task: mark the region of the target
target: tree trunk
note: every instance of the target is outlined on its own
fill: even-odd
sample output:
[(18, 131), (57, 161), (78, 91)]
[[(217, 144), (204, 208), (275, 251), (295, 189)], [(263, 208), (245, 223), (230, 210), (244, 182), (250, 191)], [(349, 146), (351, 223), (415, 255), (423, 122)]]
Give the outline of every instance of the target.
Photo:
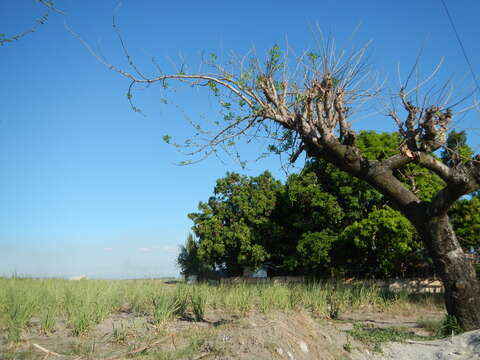
[(455, 317), (459, 322), (463, 329), (467, 331), (480, 328), (480, 284), (477, 278), (474, 267), (466, 257), (457, 239), (454, 231), (446, 214), (438, 217), (431, 217), (426, 219), (421, 227), (417, 225), (419, 232), (423, 234), (424, 241), (434, 262), (435, 268), (442, 280), (445, 288), (445, 303), (448, 314)]

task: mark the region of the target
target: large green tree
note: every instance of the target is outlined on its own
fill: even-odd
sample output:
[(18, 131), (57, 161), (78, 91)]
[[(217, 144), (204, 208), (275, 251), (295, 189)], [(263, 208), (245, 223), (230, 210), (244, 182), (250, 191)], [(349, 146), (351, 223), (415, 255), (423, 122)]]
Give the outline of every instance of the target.
[(305, 169), (300, 173), (289, 176), (282, 190), (273, 219), (282, 229), (281, 245), (276, 248), (282, 252), (281, 261), (286, 270), (295, 272), (310, 273), (316, 273), (323, 272), (330, 268), (330, 249), (336, 237), (344, 216), (343, 210), (335, 197), (326, 191), (315, 172)]
[[(365, 276), (375, 274), (381, 276), (398, 276), (409, 267), (416, 258), (413, 254), (422, 249), (417, 235), (404, 216), (390, 208), (388, 200), (363, 181), (357, 179), (322, 160), (311, 159), (300, 173), (290, 175), (283, 186), (270, 177), (249, 178), (238, 174), (229, 174), (224, 178), (218, 180), (213, 195), (208, 202), (200, 204), (200, 212), (189, 215), (195, 222), (194, 229), (199, 238), (201, 253), (212, 265), (222, 263), (228, 267), (230, 273), (239, 273), (244, 266), (255, 266), (262, 262), (268, 261), (276, 273), (291, 274), (298, 273), (324, 277), (334, 273), (340, 273)], [(393, 152), (398, 145), (398, 135), (390, 133), (360, 132), (359, 143), (368, 148), (370, 157), (381, 157)], [(271, 186), (251, 186), (260, 180), (269, 179)], [(252, 248), (258, 249), (252, 254), (245, 250)]]
[(227, 173), (226, 177), (217, 180), (213, 196), (206, 202), (199, 202), (199, 212), (189, 214), (189, 218), (194, 222), (193, 230), (199, 241), (198, 254), (208, 263), (223, 266), (230, 275), (240, 275), (244, 266), (256, 267), (270, 257), (269, 249), (275, 242), (276, 230), (270, 216), (276, 206), (277, 194), (281, 186), (280, 182), (274, 179), (270, 173), (266, 172), (256, 177), (250, 177), (242, 176), (236, 173)]
[[(267, 260), (278, 273), (290, 274), (300, 273), (324, 277), (337, 272), (353, 275), (399, 276), (406, 273), (415, 274), (419, 264), (423, 273), (428, 260), (424, 256), (423, 246), (418, 234), (401, 213), (391, 208), (389, 200), (364, 182), (322, 160), (310, 159), (300, 173), (290, 175), (284, 186), (276, 182), (274, 192), (270, 186), (251, 186), (258, 179), (228, 173), (225, 179), (219, 179), (214, 190), (215, 195), (208, 203), (199, 205), (202, 212), (190, 215), (201, 228), (202, 254), (208, 258), (211, 266), (226, 259), (223, 241), (218, 238), (228, 237), (231, 254), (228, 264), (231, 273), (239, 273), (244, 266), (255, 266)], [(460, 199), (451, 210), (452, 223), (464, 249), (478, 246), (477, 231), (480, 225), (479, 199)], [(393, 154), (401, 143), (397, 133), (377, 133), (370, 130), (358, 133), (358, 146), (371, 160), (380, 160)], [(408, 186), (419, 191), (419, 197), (426, 200), (430, 199), (432, 194), (443, 186), (442, 179), (414, 164), (410, 164), (397, 176)], [(245, 238), (250, 247), (255, 245), (258, 249), (254, 257), (239, 256), (239, 249), (245, 248)], [(269, 198), (268, 212), (257, 206)], [(468, 151), (465, 136), (463, 147)], [(213, 207), (217, 216), (210, 216)], [(443, 153), (443, 161), (450, 161)], [(448, 138), (457, 136), (453, 131)], [(229, 236), (233, 231), (237, 236)]]
[[(339, 272), (365, 276), (375, 274), (381, 276), (396, 276), (406, 272), (415, 273), (414, 265), (424, 262), (420, 256), (422, 247), (417, 231), (410, 227), (402, 228), (408, 221), (401, 213), (392, 209), (390, 200), (381, 194), (364, 181), (356, 178), (321, 159), (311, 159), (300, 174), (289, 176), (284, 191), (287, 195), (288, 205), (282, 215), (283, 225), (288, 229), (296, 229), (297, 250), (290, 262), (298, 266), (304, 265), (303, 269), (311, 271), (328, 268), (329, 272)], [(358, 134), (359, 147), (369, 159), (380, 160), (395, 153), (400, 144), (400, 139), (397, 133), (378, 133), (371, 131), (363, 131)], [(441, 188), (442, 180), (428, 172), (422, 172), (418, 166), (412, 164), (397, 176), (408, 186), (412, 186), (411, 179), (414, 178), (415, 182), (429, 185), (421, 187), (421, 197), (426, 199), (433, 190)], [(384, 217), (389, 219), (390, 225), (386, 234), (376, 223)], [(398, 238), (399, 244), (385, 245), (388, 241), (393, 241)], [(361, 229), (362, 237), (351, 229)], [(315, 259), (323, 259), (314, 265)], [(378, 237), (378, 242), (371, 241)], [(385, 244), (377, 247), (376, 243)], [(386, 251), (393, 254), (386, 255)], [(401, 254), (395, 253), (401, 250)]]

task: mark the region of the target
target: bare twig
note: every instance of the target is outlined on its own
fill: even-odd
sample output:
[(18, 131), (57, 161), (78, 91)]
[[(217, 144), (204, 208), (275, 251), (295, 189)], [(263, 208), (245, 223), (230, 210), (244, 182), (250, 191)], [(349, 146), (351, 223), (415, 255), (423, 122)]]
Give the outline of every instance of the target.
[(155, 347), (158, 346), (170, 338), (170, 336), (167, 336), (163, 338), (148, 345), (142, 347), (138, 349), (125, 353), (121, 355), (112, 357), (105, 359), (106, 360), (122, 360), (133, 355), (137, 354)]
[(189, 360), (198, 360), (203, 358), (209, 355), (211, 353), (207, 352), (205, 353), (203, 353), (196, 356), (192, 358), (189, 358)]
[(45, 353), (46, 353), (47, 358), (50, 355), (59, 357), (60, 356), (64, 356), (66, 355), (59, 354), (55, 352), (49, 350), (42, 346), (35, 343), (32, 344), (32, 345), (39, 350)]

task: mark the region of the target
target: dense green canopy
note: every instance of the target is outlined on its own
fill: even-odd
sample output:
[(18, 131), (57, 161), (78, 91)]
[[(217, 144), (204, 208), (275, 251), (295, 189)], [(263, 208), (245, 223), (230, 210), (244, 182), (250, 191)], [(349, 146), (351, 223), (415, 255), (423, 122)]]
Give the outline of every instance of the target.
[[(338, 274), (364, 276), (392, 276), (418, 273), (420, 264), (423, 272), (428, 262), (421, 240), (410, 222), (399, 212), (392, 208), (390, 201), (364, 182), (349, 175), (323, 160), (309, 160), (300, 173), (290, 175), (284, 185), (267, 172), (255, 177), (250, 177), (228, 172), (224, 178), (218, 179), (212, 195), (207, 202), (199, 202), (198, 212), (188, 215), (194, 223), (193, 230), (196, 240), (190, 236), (177, 261), (184, 272), (189, 260), (194, 272), (206, 274), (206, 269), (221, 269), (229, 275), (240, 275), (245, 266), (255, 268), (262, 264), (270, 266), (270, 274), (310, 274), (316, 276), (329, 276)], [(478, 247), (480, 243), (476, 236), (480, 229), (480, 198), (461, 199), (451, 211), (452, 220), (463, 246), (467, 248)], [(439, 177), (412, 163), (397, 174), (421, 199), (428, 200), (445, 185)], [(360, 132), (358, 139), (359, 146), (365, 157), (372, 159), (382, 159), (396, 153), (400, 140), (397, 133)], [(464, 134), (452, 132), (449, 141), (455, 151), (443, 152), (441, 157), (444, 162), (460, 161), (457, 153), (468, 154), (469, 150)]]

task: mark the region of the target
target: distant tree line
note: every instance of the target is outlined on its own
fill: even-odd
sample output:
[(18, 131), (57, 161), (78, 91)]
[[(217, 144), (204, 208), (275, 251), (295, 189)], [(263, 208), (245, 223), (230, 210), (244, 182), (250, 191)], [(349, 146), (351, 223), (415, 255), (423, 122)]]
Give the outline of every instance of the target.
[[(432, 263), (416, 230), (402, 214), (394, 209), (389, 200), (366, 183), (342, 171), (322, 159), (310, 159), (300, 173), (290, 175), (284, 184), (277, 180), (268, 172), (255, 177), (249, 177), (234, 173), (227, 173), (225, 177), (217, 180), (212, 196), (207, 201), (199, 203), (198, 212), (187, 215), (193, 222), (193, 234), (189, 236), (177, 259), (181, 272), (186, 275), (195, 274), (201, 277), (208, 277), (219, 271), (228, 276), (240, 276), (245, 267), (256, 268), (260, 266), (267, 266), (271, 275), (310, 275), (314, 277), (349, 276), (366, 277), (427, 276), (433, 273)], [(480, 247), (480, 197), (461, 198), (451, 209), (449, 214), (462, 246), (467, 249)], [(445, 184), (438, 176), (412, 162), (395, 175), (423, 201), (429, 201)], [(360, 133), (357, 141), (363, 155), (368, 159), (381, 160), (389, 157), (397, 152), (401, 141), (398, 133), (378, 133), (371, 131)], [(471, 157), (473, 152), (467, 144), (465, 133), (452, 131), (448, 137), (446, 149), (437, 156), (450, 167)]]

